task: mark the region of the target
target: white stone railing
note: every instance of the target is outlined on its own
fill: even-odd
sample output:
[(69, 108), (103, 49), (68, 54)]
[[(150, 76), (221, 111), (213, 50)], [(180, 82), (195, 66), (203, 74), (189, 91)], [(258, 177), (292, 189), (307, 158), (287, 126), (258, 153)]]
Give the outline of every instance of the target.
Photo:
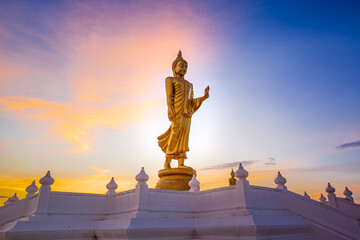
[(96, 194), (82, 193), (60, 192), (52, 191), (47, 209), (45, 211), (46, 213), (50, 213), (54, 215), (104, 215), (105, 211), (105, 202), (106, 198), (107, 198), (105, 194)]
[(25, 218), (30, 216), (35, 212), (38, 199), (38, 198), (37, 194), (35, 197), (22, 199), (12, 203), (0, 207), (0, 226), (5, 224), (16, 220), (20, 218)]
[(200, 213), (203, 212), (210, 212), (208, 211), (214, 212), (221, 211), (225, 209), (234, 209), (239, 207), (239, 197), (241, 197), (236, 186), (232, 186), (230, 187), (220, 188), (204, 191), (197, 193), (194, 203), (194, 210)]
[(112, 197), (108, 197), (105, 201), (105, 211), (108, 219), (109, 218), (119, 218), (120, 215), (131, 215), (135, 213), (138, 206), (136, 198), (136, 193), (135, 189), (132, 189), (127, 191), (118, 193), (117, 195)]
[(301, 195), (288, 191), (284, 191), (282, 195), (284, 200), (282, 200), (284, 207), (290, 211), (303, 217), (314, 224), (322, 228), (326, 229), (330, 232), (334, 232), (344, 237), (351, 239), (356, 239), (360, 236), (359, 217), (353, 214), (346, 212), (334, 207), (319, 202), (305, 197)]
[(342, 210), (356, 215), (360, 218), (360, 205), (355, 203), (351, 202), (350, 201), (343, 198), (336, 197), (337, 204), (338, 208)]
[(151, 208), (151, 210), (156, 210), (160, 211), (167, 210), (186, 212), (193, 211), (192, 201), (194, 193), (188, 192), (183, 192), (171, 190), (155, 189), (148, 189), (147, 196), (147, 208)]
[(250, 193), (251, 202), (250, 200), (251, 205), (248, 207), (259, 207), (271, 209), (282, 209), (283, 207), (281, 200), (282, 199), (281, 195), (282, 195), (283, 190), (274, 188), (263, 187), (259, 186), (255, 186), (251, 185), (250, 188)]

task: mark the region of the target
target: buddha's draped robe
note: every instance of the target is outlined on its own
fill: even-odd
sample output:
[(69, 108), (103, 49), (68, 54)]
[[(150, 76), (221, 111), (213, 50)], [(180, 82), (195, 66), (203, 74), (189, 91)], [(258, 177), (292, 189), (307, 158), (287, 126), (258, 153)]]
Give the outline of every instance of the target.
[(193, 85), (185, 79), (181, 79), (174, 77), (168, 77), (165, 82), (166, 82), (166, 92), (168, 104), (173, 107), (175, 114), (175, 119), (173, 119), (170, 127), (165, 133), (158, 137), (158, 143), (163, 152), (169, 157), (173, 159), (177, 159), (182, 158), (186, 159), (186, 153), (189, 149), (188, 144), (191, 120), (192, 114), (196, 112), (201, 105), (202, 101), (201, 98), (193, 99)]

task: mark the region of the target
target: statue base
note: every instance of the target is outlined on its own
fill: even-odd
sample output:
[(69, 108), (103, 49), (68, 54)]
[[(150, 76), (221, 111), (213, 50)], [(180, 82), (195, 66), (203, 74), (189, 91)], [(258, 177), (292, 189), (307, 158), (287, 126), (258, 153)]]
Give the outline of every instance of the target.
[(165, 189), (172, 190), (187, 191), (190, 189), (189, 182), (192, 178), (193, 174), (197, 175), (196, 174), (196, 172), (193, 168), (189, 167), (185, 167), (183, 168), (173, 168), (163, 169), (158, 172), (159, 180), (155, 187), (157, 189)]

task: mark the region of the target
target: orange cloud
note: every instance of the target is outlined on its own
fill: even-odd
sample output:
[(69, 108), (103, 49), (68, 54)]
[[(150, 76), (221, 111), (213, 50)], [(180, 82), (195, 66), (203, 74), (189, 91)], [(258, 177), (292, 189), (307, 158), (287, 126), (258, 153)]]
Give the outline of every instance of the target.
[(19, 178), (6, 176), (2, 175), (0, 178), (0, 195), (6, 197), (4, 198), (0, 198), (0, 206), (9, 198), (7, 197), (12, 197), (15, 192), (19, 198), (22, 198), (26, 196), (25, 188), (32, 183), (32, 179), (24, 178), (25, 177)]
[(110, 175), (110, 170), (100, 168), (96, 166), (89, 167), (96, 173), (88, 176), (71, 178), (55, 179), (56, 183), (51, 187), (55, 191), (70, 191), (77, 192), (100, 193), (104, 193), (107, 191), (106, 184), (110, 182), (112, 176), (115, 180), (118, 185), (117, 191), (122, 191), (130, 189), (135, 187), (136, 182), (134, 176), (116, 175)]
[[(96, 173), (91, 175), (81, 177), (67, 178), (55, 178), (55, 183), (51, 186), (53, 191), (60, 191), (90, 193), (99, 193), (103, 194), (107, 191), (106, 186), (113, 176), (118, 185), (117, 191), (122, 191), (134, 188), (136, 183), (134, 176), (126, 176), (120, 175), (110, 176), (109, 173), (110, 171), (106, 169), (102, 169), (96, 166), (91, 166), (91, 169)], [(0, 206), (10, 197), (16, 192), (20, 200), (26, 196), (26, 187), (29, 186), (34, 179), (36, 180), (36, 185), (40, 188), (39, 180), (40, 180), (39, 176), (32, 178), (22, 176), (20, 177), (0, 176), (0, 196), (4, 196), (4, 198), (0, 198)]]
[(38, 98), (18, 97), (0, 97), (0, 105), (5, 112), (14, 112), (16, 116), (24, 119), (28, 121), (35, 121), (41, 123), (45, 122), (50, 125), (50, 129), (53, 133), (77, 147), (72, 151), (76, 153), (89, 151), (91, 147), (91, 139), (89, 135), (92, 129), (96, 127), (100, 127), (115, 128), (122, 124), (128, 123), (140, 118), (145, 111), (161, 104), (160, 100), (139, 104), (135, 104), (124, 107), (110, 107), (106, 108), (92, 107), (86, 107), (69, 103), (50, 101), (46, 101)]

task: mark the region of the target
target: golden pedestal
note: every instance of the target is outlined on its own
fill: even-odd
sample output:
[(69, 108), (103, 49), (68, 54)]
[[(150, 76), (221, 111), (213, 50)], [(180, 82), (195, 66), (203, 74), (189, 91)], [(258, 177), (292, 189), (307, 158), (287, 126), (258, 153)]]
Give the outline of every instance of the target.
[(160, 189), (176, 190), (183, 191), (187, 191), (191, 188), (188, 184), (194, 173), (196, 176), (196, 172), (193, 168), (189, 167), (186, 167), (182, 168), (173, 168), (163, 169), (158, 172), (159, 180), (155, 187), (155, 188)]

